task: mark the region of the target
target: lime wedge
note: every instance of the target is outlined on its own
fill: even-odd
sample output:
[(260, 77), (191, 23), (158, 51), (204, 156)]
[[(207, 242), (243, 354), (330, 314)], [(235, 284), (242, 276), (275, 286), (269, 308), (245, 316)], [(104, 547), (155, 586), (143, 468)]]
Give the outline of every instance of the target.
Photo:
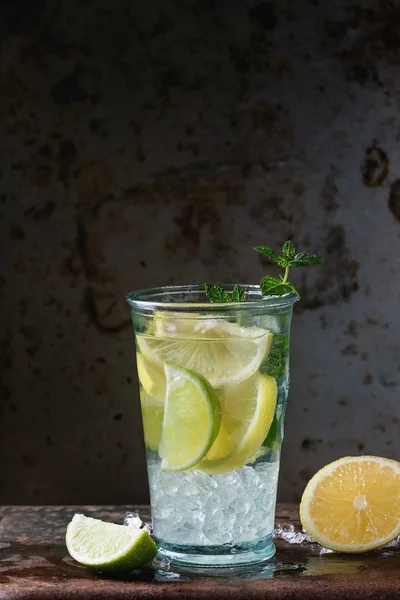
[(196, 465), (207, 454), (218, 434), (220, 423), (220, 404), (216, 394), (208, 382), (200, 375), (190, 370), (179, 367), (170, 363), (165, 363), (165, 371), (167, 382), (167, 392), (161, 442), (159, 452), (162, 459), (161, 471), (181, 471), (189, 469)]
[(150, 562), (157, 554), (157, 548), (154, 542), (146, 530), (133, 527), (129, 527), (105, 522), (76, 513), (67, 528), (66, 537), (66, 543), (69, 554), (79, 563), (103, 572), (116, 572), (125, 571), (144, 566)]
[(218, 392), (221, 408), (221, 423), (220, 432), (209, 452), (196, 468), (210, 474), (220, 474), (235, 470), (252, 461), (257, 454), (273, 422), (277, 399), (277, 383), (273, 377), (258, 373), (240, 384), (233, 386), (227, 386)]
[(151, 396), (143, 389), (140, 392), (143, 427), (145, 446), (154, 451), (158, 451), (161, 439), (162, 427), (165, 403)]
[(164, 402), (166, 391), (166, 381), (163, 369), (148, 360), (141, 354), (137, 352), (136, 357), (138, 376), (140, 383), (147, 394), (160, 401)]
[(177, 320), (174, 333), (173, 320), (158, 320), (158, 327), (153, 328), (157, 335), (138, 335), (136, 340), (143, 355), (156, 366), (162, 367), (164, 360), (179, 366), (194, 371), (206, 378), (213, 387), (219, 387), (239, 383), (254, 374), (268, 355), (273, 337), (273, 333), (257, 327), (241, 327), (237, 324), (215, 319), (202, 320), (198, 319), (187, 319), (183, 328)]

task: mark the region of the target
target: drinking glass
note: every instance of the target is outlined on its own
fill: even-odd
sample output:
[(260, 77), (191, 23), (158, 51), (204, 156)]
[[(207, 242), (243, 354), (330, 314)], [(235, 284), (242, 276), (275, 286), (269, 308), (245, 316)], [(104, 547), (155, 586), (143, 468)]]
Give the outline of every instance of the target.
[[(266, 561), (274, 555), (273, 533), (280, 455), (289, 382), (289, 346), (292, 309), (298, 295), (292, 293), (279, 297), (263, 297), (258, 286), (243, 285), (247, 300), (239, 302), (210, 303), (202, 286), (187, 285), (154, 288), (135, 291), (127, 296), (135, 335), (137, 364), (154, 537), (161, 555), (177, 564), (208, 567), (244, 565)], [(231, 293), (234, 286), (223, 285)]]

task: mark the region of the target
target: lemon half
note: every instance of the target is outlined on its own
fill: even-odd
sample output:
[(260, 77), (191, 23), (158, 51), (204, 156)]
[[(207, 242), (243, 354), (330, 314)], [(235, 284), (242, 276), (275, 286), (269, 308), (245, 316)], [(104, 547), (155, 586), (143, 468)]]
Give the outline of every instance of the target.
[(329, 464), (316, 473), (305, 488), (300, 505), (300, 515), (303, 526), (312, 537), (323, 546), (332, 550), (353, 553), (367, 552), (385, 545), (400, 535), (400, 463), (390, 459), (372, 456), (360, 456), (356, 457), (345, 457)]

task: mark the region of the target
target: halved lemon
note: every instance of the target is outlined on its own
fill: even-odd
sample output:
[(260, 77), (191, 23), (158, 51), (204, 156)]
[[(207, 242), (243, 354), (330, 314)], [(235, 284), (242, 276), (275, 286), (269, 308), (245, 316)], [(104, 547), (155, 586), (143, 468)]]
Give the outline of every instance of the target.
[(210, 450), (197, 468), (209, 474), (220, 474), (237, 469), (253, 460), (267, 435), (273, 421), (277, 399), (277, 383), (273, 377), (258, 373), (239, 384), (225, 387), (217, 393), (221, 404), (221, 423), (220, 432)]
[(161, 441), (159, 450), (162, 471), (182, 471), (194, 467), (207, 453), (210, 449), (219, 432), (221, 418), (219, 401), (215, 392), (206, 380), (198, 374), (166, 362), (165, 371), (167, 382), (167, 391)]
[(341, 552), (356, 553), (366, 552), (383, 546), (400, 535), (400, 463), (390, 459), (372, 456), (360, 456), (356, 457), (345, 457), (331, 463), (316, 473), (305, 488), (300, 505), (300, 515), (303, 526), (312, 537), (324, 547)]
[(190, 332), (180, 330), (176, 337), (172, 335), (162, 337), (146, 335), (138, 335), (137, 340), (141, 353), (150, 361), (162, 368), (164, 360), (179, 366), (194, 371), (206, 378), (210, 385), (217, 388), (222, 386), (241, 382), (253, 375), (267, 356), (273, 339), (273, 333), (257, 327), (241, 327), (237, 324), (215, 319), (200, 322), (195, 320), (191, 322), (193, 326), (199, 328)]

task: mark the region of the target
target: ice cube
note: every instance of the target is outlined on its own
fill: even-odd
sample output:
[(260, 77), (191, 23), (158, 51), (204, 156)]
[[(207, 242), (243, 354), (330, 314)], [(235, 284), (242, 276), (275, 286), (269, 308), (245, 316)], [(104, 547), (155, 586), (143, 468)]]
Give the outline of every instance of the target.
[(173, 508), (171, 503), (171, 499), (165, 496), (160, 498), (155, 502), (153, 498), (152, 507), (152, 513), (153, 519), (167, 519), (171, 515)]
[(175, 494), (179, 487), (181, 479), (180, 480), (179, 474), (173, 473), (162, 473), (159, 484), (162, 488), (164, 494), (169, 495)]
[(333, 550), (328, 549), (324, 547), (321, 547), (319, 551), (319, 555), (325, 555), (323, 554), (333, 553)]
[(139, 516), (137, 512), (126, 512), (124, 520), (124, 525), (131, 527), (135, 527), (140, 528), (142, 527), (143, 523), (142, 519)]
[(290, 524), (277, 524), (277, 525), (274, 530), (274, 537), (280, 539), (284, 539), (284, 535), (288, 533), (294, 533), (295, 529), (294, 530), (294, 525)]
[(283, 535), (283, 539), (289, 543), (292, 544), (300, 544), (304, 543), (305, 540), (306, 542), (306, 536), (302, 532), (290, 533), (288, 532)]
[(143, 525), (143, 529), (147, 531), (151, 537), (153, 534), (153, 528), (151, 523), (146, 523)]
[(278, 524), (274, 531), (274, 537), (281, 539), (291, 544), (313, 543), (314, 541), (304, 529), (303, 527), (301, 531), (296, 532), (293, 524)]
[(230, 522), (230, 524), (225, 522), (226, 515), (220, 507), (215, 512), (213, 516), (205, 521), (203, 531), (205, 535), (211, 543), (221, 545), (225, 543), (229, 543), (232, 539), (232, 527), (233, 521)]
[(198, 487), (208, 492), (212, 492), (218, 488), (218, 484), (213, 477), (207, 474), (200, 471), (195, 471), (197, 472), (193, 472), (194, 479)]
[(179, 543), (189, 544), (197, 544), (201, 543), (199, 539), (201, 534), (198, 528), (191, 523), (184, 520), (175, 527), (172, 534), (176, 540), (179, 540)]
[(248, 489), (250, 493), (253, 491), (254, 487), (260, 480), (257, 475), (257, 478), (253, 467), (244, 466), (239, 472), (240, 477), (244, 487)]

